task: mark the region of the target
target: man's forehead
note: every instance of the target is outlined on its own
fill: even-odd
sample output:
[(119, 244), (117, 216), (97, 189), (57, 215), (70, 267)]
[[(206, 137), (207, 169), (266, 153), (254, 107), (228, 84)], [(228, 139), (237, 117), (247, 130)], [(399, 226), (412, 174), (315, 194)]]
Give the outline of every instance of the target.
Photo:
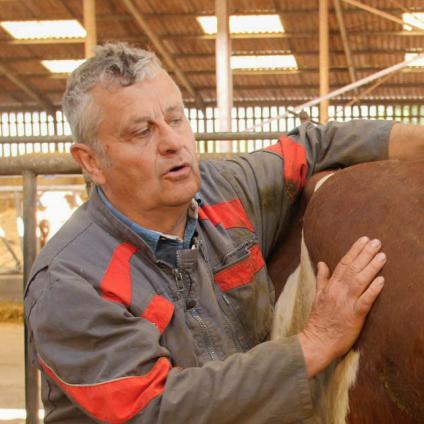
[(121, 86), (118, 81), (110, 85), (99, 84), (93, 87), (90, 91), (95, 102), (105, 112), (113, 112), (116, 118), (123, 113), (119, 119), (121, 122), (121, 126), (144, 120), (152, 119), (157, 113), (166, 114), (180, 111), (184, 111), (184, 105), (180, 90), (166, 72), (160, 71), (154, 77), (137, 82), (129, 86)]
[[(126, 120), (126, 125), (130, 125), (151, 120), (154, 119), (154, 112), (150, 113), (146, 111), (146, 113), (134, 111), (134, 113), (128, 116)], [(184, 106), (182, 102), (178, 102), (173, 105), (166, 106), (160, 111), (166, 116), (175, 113), (184, 113)]]

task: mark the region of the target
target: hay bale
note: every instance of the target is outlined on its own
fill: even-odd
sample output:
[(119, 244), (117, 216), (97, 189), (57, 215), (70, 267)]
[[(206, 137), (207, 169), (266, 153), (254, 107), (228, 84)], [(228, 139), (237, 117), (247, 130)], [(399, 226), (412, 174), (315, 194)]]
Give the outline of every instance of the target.
[(19, 303), (14, 302), (0, 301), (0, 323), (13, 323), (22, 324), (24, 321), (24, 314), (23, 305)]

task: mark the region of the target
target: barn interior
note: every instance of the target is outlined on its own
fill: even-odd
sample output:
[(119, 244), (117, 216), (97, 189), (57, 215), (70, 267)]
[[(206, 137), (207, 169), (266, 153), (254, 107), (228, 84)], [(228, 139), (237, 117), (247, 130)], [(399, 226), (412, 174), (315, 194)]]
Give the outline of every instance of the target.
[[(333, 120), (344, 121), (354, 119), (386, 119), (419, 124), (424, 124), (424, 7), (422, 0), (165, 0), (0, 0), (0, 320), (8, 323), (0, 330), (16, 349), (3, 349), (0, 365), (8, 379), (0, 384), (0, 420), (11, 422), (38, 422), (39, 407), (37, 378), (29, 367), (24, 372), (22, 316), (22, 294), (25, 278), (37, 252), (87, 196), (87, 183), (69, 155), (72, 139), (69, 126), (61, 110), (61, 102), (69, 73), (92, 55), (94, 46), (112, 42), (123, 42), (155, 52), (180, 88), (185, 102), (186, 112), (196, 137), (200, 158), (219, 158), (253, 151), (273, 144), (280, 135), (309, 120), (318, 125)], [(49, 234), (43, 234), (42, 221), (49, 222)], [(24, 400), (25, 385), (33, 388)]]

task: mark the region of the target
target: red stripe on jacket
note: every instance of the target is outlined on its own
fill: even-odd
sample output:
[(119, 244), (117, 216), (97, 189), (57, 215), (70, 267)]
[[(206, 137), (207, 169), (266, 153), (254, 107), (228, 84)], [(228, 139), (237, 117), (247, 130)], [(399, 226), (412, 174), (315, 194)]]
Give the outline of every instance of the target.
[(166, 379), (171, 367), (170, 361), (164, 357), (158, 359), (155, 364), (149, 372), (142, 376), (130, 376), (91, 385), (87, 384), (81, 385), (69, 384), (64, 381), (39, 357), (38, 358), (40, 363), (45, 373), (70, 397), (92, 416), (101, 421), (113, 424), (118, 424), (126, 422), (133, 417), (147, 406), (151, 400), (163, 393)]
[(254, 276), (264, 265), (264, 260), (260, 249), (258, 245), (255, 245), (251, 248), (249, 256), (237, 263), (215, 274), (214, 279), (222, 291), (226, 291), (237, 288), (243, 285), (250, 283)]
[(130, 259), (137, 249), (133, 246), (127, 243), (122, 243), (117, 247), (113, 253), (111, 260), (100, 284), (100, 289), (102, 297), (107, 300), (121, 303), (128, 307), (131, 303), (131, 280)]
[(249, 219), (239, 199), (235, 199), (227, 202), (223, 202), (212, 205), (206, 205), (200, 208), (198, 214), (200, 220), (210, 220), (214, 226), (221, 225), (226, 229), (231, 228), (246, 228), (253, 232), (254, 232), (254, 228)]
[(293, 183), (295, 186), (297, 191), (301, 190), (306, 185), (307, 170), (306, 151), (304, 146), (295, 142), (295, 141), (288, 137), (282, 135), (277, 143), (266, 148), (263, 150), (274, 152), (284, 159), (284, 177), (285, 181)]
[(143, 318), (149, 321), (155, 325), (159, 330), (160, 334), (162, 334), (168, 325), (171, 320), (174, 310), (174, 305), (164, 297), (155, 294), (147, 307), (141, 316)]

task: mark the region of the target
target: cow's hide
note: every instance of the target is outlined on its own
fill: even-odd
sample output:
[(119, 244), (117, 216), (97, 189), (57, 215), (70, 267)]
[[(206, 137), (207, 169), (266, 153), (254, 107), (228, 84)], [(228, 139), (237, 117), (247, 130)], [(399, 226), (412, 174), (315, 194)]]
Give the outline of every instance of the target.
[[(313, 197), (307, 209), (304, 220), (305, 241), (302, 237), (300, 266), (289, 278), (277, 303), (272, 336), (276, 338), (301, 332), (307, 320), (315, 294), (315, 264), (320, 260), (326, 261), (331, 270), (358, 237), (365, 235), (381, 239), (389, 260), (382, 272), (386, 281), (385, 287), (369, 316), (360, 338), (348, 354), (314, 379), (314, 397), (317, 405), (315, 421), (326, 424), (423, 423), (424, 419), (424, 278), (423, 270), (424, 242), (424, 162), (407, 163), (388, 161), (360, 165), (341, 171), (327, 181)], [(272, 261), (278, 262), (279, 252)]]

